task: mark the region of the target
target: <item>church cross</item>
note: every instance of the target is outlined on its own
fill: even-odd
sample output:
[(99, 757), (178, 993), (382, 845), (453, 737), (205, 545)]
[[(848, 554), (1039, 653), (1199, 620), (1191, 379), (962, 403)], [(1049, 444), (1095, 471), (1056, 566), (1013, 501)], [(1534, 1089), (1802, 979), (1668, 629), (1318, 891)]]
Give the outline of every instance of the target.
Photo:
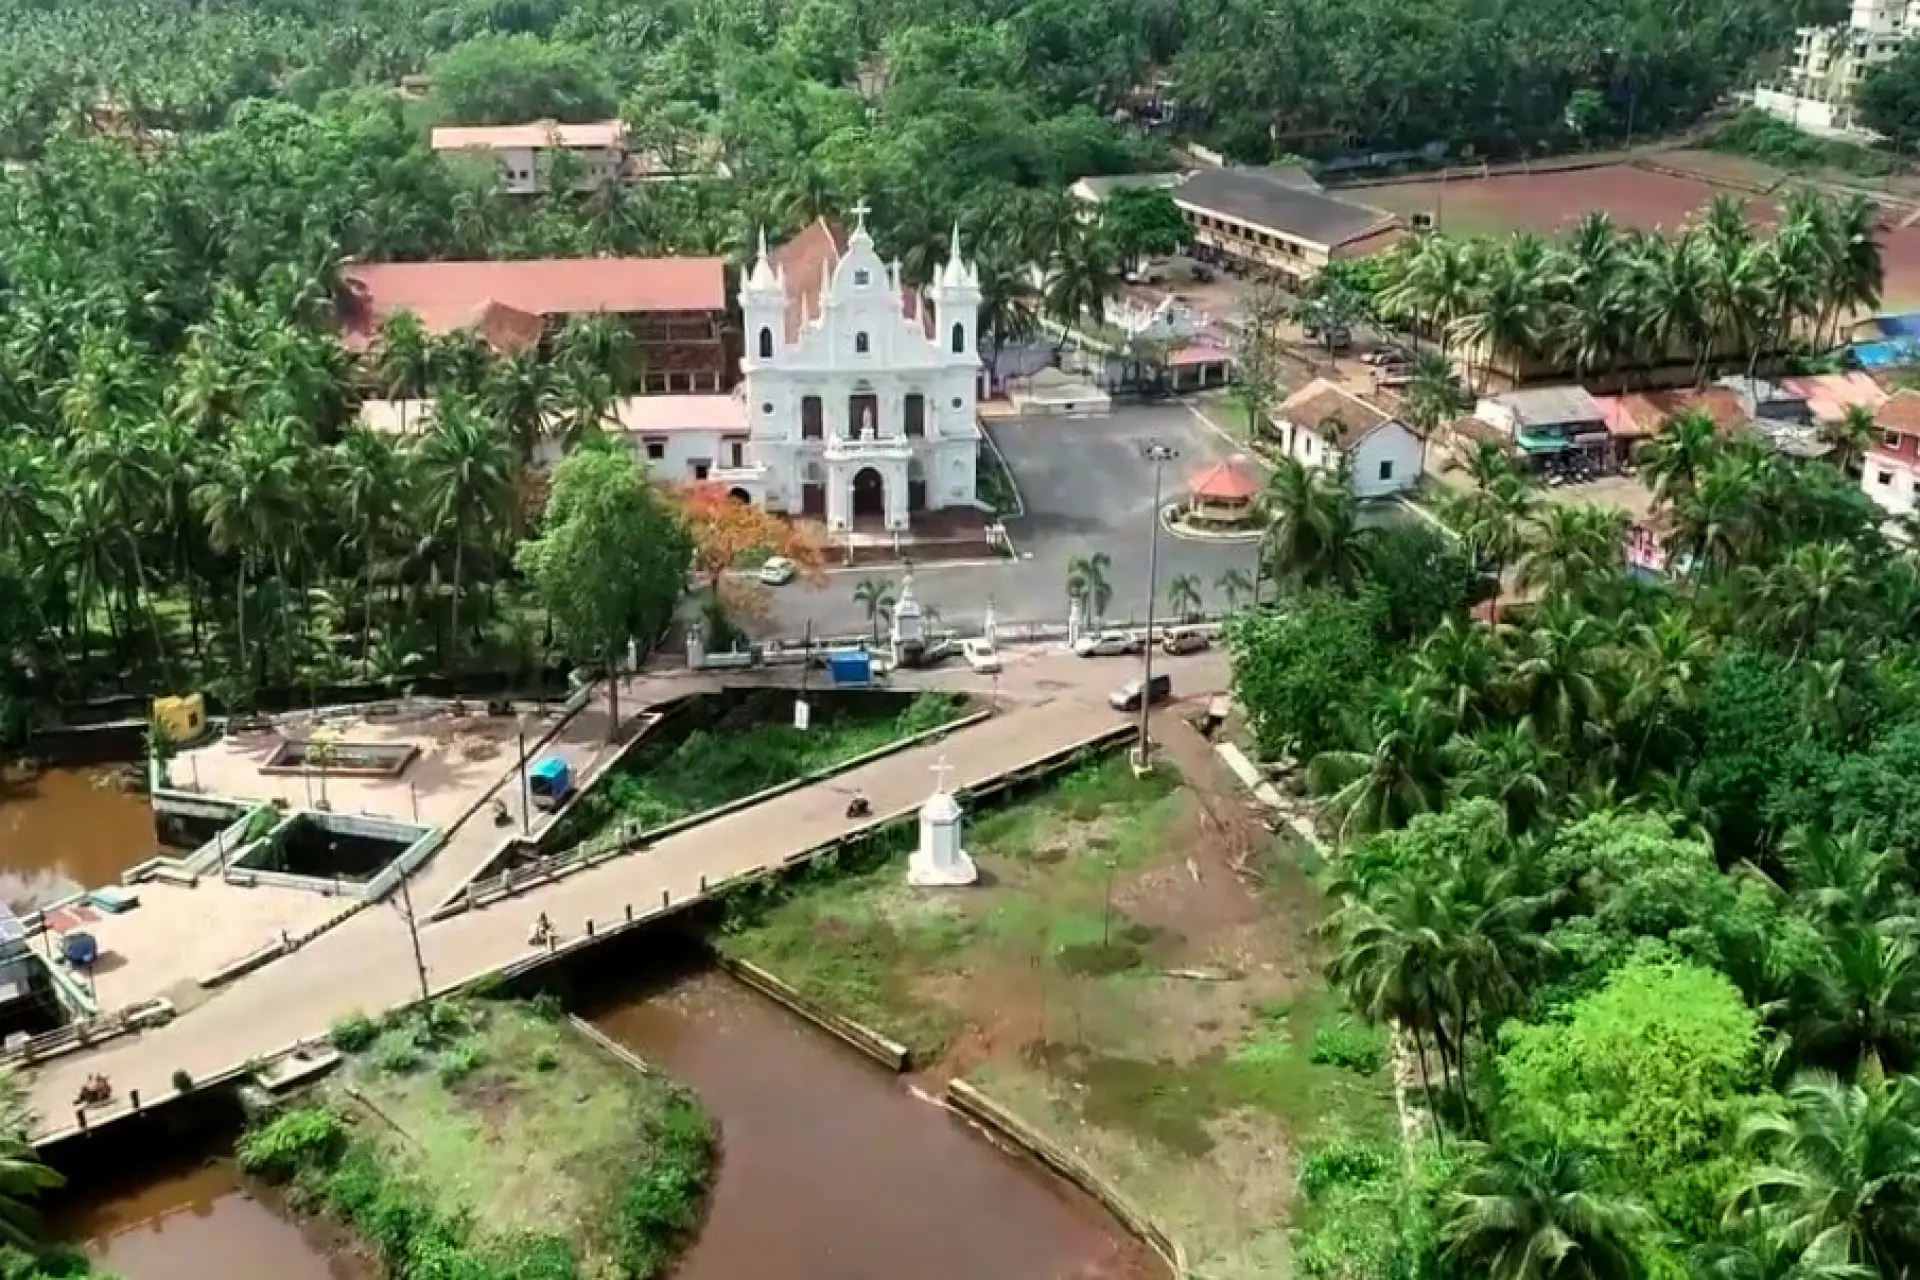
[(866, 216), (872, 211), (863, 196), (851, 209), (851, 213), (856, 217), (858, 227), (863, 228)]
[(953, 770), (943, 753), (930, 771), (936, 775), (936, 794), (948, 794), (948, 776)]

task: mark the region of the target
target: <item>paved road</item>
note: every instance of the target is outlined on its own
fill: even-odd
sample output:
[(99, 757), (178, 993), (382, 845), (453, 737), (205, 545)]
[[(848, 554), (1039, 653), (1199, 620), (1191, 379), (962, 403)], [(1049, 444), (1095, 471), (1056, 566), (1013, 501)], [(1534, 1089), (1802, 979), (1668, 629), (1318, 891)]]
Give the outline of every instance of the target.
[[(1000, 687), (1013, 708), (938, 744), (916, 748), (669, 838), (657, 845), (491, 907), (423, 927), (420, 935), (430, 987), (443, 990), (522, 958), (532, 921), (545, 911), (567, 935), (582, 930), (588, 917), (611, 922), (632, 902), (636, 915), (659, 903), (664, 890), (676, 903), (699, 894), (701, 884), (772, 865), (849, 831), (843, 810), (848, 791), (864, 790), (881, 816), (909, 811), (928, 795), (935, 761), (944, 753), (958, 788), (974, 785), (1092, 736), (1117, 722), (1103, 696), (1125, 678), (1131, 663), (1057, 655), (1012, 661)], [(334, 1020), (358, 1010), (376, 1012), (417, 999), (421, 989), (404, 920), (391, 903), (364, 911), (298, 951), (231, 985), (165, 1027), (50, 1061), (29, 1076), (29, 1097), (43, 1138), (73, 1125), (72, 1100), (88, 1073), (105, 1072), (118, 1090), (115, 1107), (93, 1114), (96, 1122), (122, 1107), (130, 1089), (150, 1099), (167, 1096), (176, 1069), (199, 1080), (323, 1034)], [(452, 835), (437, 864), (420, 881), (451, 885), (455, 870), (497, 837), (485, 808)], [(1194, 695), (1223, 687), (1225, 657), (1211, 653), (1167, 661), (1180, 693)], [(632, 693), (687, 688), (684, 680), (639, 681)], [(510, 768), (495, 789), (503, 792), (518, 782)], [(950, 677), (930, 673), (911, 683), (936, 684)], [(414, 904), (423, 914), (430, 901), (419, 891)]]
[[(1190, 475), (1233, 452), (1231, 444), (1181, 403), (1123, 407), (1110, 414), (1083, 418), (1049, 417), (994, 422), (988, 426), (1013, 472), (1028, 513), (1007, 523), (1024, 558), (1016, 563), (917, 566), (914, 576), (920, 600), (939, 609), (947, 625), (978, 626), (990, 600), (1001, 621), (1064, 621), (1067, 608), (1065, 586), (1070, 562), (1076, 557), (1104, 551), (1112, 561), (1110, 618), (1145, 619), (1148, 591), (1154, 472), (1139, 450), (1150, 439), (1172, 446), (1181, 456), (1163, 467), (1163, 504), (1179, 498)], [(810, 621), (817, 632), (846, 635), (868, 626), (864, 609), (853, 601), (854, 585), (867, 575), (899, 579), (898, 571), (866, 569), (832, 574), (818, 590), (794, 586), (773, 593), (772, 632), (800, 636)], [(1209, 608), (1225, 607), (1216, 582), (1229, 567), (1252, 577), (1255, 547), (1191, 542), (1161, 537), (1157, 608), (1164, 610), (1168, 585), (1176, 574), (1193, 574)]]

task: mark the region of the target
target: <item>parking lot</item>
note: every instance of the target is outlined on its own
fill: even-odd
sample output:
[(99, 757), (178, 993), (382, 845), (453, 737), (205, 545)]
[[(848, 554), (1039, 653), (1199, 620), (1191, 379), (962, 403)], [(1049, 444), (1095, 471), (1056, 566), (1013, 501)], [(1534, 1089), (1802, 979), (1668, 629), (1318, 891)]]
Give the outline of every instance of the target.
[[(1170, 446), (1178, 455), (1163, 468), (1163, 504), (1179, 498), (1190, 475), (1233, 452), (1230, 444), (1180, 403), (1117, 407), (1111, 414), (1086, 417), (1039, 417), (998, 421), (988, 427), (1012, 474), (1027, 511), (1006, 523), (1021, 555), (1015, 563), (925, 564), (914, 569), (916, 592), (922, 602), (937, 609), (946, 625), (966, 629), (979, 625), (990, 603), (1001, 622), (1061, 622), (1066, 617), (1068, 565), (1078, 557), (1104, 551), (1111, 559), (1109, 620), (1121, 622), (1146, 618), (1155, 470), (1141, 452), (1149, 441)], [(810, 620), (816, 633), (850, 633), (867, 626), (865, 610), (853, 600), (854, 585), (867, 576), (900, 579), (898, 569), (835, 571), (820, 588), (788, 587), (774, 593), (772, 632), (800, 636)], [(1255, 545), (1195, 543), (1161, 535), (1157, 610), (1164, 612), (1167, 586), (1178, 573), (1197, 577), (1205, 608), (1218, 611), (1226, 602), (1215, 584), (1229, 568), (1253, 576)]]

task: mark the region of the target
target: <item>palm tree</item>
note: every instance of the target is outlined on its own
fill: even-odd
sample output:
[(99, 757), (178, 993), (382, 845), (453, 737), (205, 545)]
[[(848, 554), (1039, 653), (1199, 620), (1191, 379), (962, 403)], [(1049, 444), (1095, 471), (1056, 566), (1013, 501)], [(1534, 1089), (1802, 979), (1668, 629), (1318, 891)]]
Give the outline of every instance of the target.
[(1485, 710), (1497, 673), (1487, 628), (1458, 616), (1447, 616), (1413, 656), (1413, 687), (1423, 696), (1436, 701), (1463, 731), (1474, 731), (1484, 719)]
[(980, 302), (976, 315), (989, 378), (995, 378), (1000, 354), (1008, 344), (1032, 338), (1036, 328), (1035, 300), (1031, 277), (1016, 255), (997, 245), (983, 245), (974, 263), (979, 282)]
[(1577, 595), (1588, 600), (1625, 573), (1626, 514), (1605, 507), (1550, 506), (1537, 521), (1537, 539), (1520, 560), (1517, 579), (1524, 590), (1538, 588), (1548, 597)]
[[(1442, 945), (1441, 902), (1426, 879), (1412, 874), (1365, 895), (1354, 885), (1334, 885), (1330, 894), (1340, 905), (1328, 922), (1327, 929), (1340, 940), (1338, 952), (1329, 967), (1329, 978), (1344, 991), (1355, 1010), (1370, 1021), (1404, 1026), (1414, 1037), (1417, 1063), (1430, 1114), (1434, 1111), (1428, 1052), (1429, 1038), (1443, 1033), (1442, 1016), (1459, 1003), (1447, 985), (1452, 974)], [(1443, 1072), (1448, 1060), (1442, 1054)]]
[(1421, 437), (1423, 445), (1438, 427), (1454, 420), (1472, 404), (1451, 360), (1444, 356), (1424, 351), (1415, 357), (1405, 397), (1405, 418)]
[(1074, 221), (1063, 233), (1047, 264), (1041, 291), (1044, 312), (1060, 331), (1059, 349), (1063, 349), (1070, 333), (1082, 324), (1083, 316), (1097, 325), (1105, 319), (1107, 299), (1114, 293), (1120, 275), (1117, 255), (1108, 239), (1093, 225)]
[(1237, 567), (1230, 567), (1222, 572), (1215, 581), (1215, 586), (1225, 598), (1227, 614), (1237, 613), (1240, 598), (1244, 595), (1251, 598), (1253, 590), (1253, 584), (1249, 576)]
[(1269, 576), (1306, 587), (1353, 581), (1361, 571), (1363, 547), (1352, 494), (1337, 475), (1308, 467), (1291, 458), (1280, 459), (1269, 479), (1266, 498), (1270, 519), (1262, 544), (1262, 556)]
[(883, 622), (890, 622), (892, 610), (895, 600), (892, 584), (889, 580), (869, 577), (861, 579), (855, 586), (853, 594), (854, 601), (865, 609), (867, 619), (870, 625), (874, 642), (878, 645), (880, 628)]
[(1066, 588), (1069, 599), (1078, 601), (1089, 622), (1097, 626), (1104, 618), (1112, 597), (1112, 589), (1110, 581), (1111, 557), (1105, 552), (1095, 552), (1090, 554), (1075, 556), (1069, 561)]
[(1800, 997), (1793, 1002), (1799, 1015), (1794, 1038), (1809, 1058), (1876, 1076), (1885, 1068), (1904, 1070), (1912, 1065), (1920, 1048), (1920, 948), (1911, 936), (1901, 937), (1894, 930), (1913, 931), (1910, 917), (1862, 926), (1848, 925), (1837, 929), (1815, 968), (1797, 975)]
[(235, 592), (236, 639), (241, 662), (247, 662), (247, 607), (249, 583), (264, 563), (284, 567), (284, 550), (290, 530), (298, 530), (303, 503), (300, 455), (283, 432), (270, 424), (251, 422), (243, 425), (212, 460), (203, 481), (193, 492), (194, 503), (203, 513), (212, 548), (238, 558)]
[(1880, 433), (1872, 410), (1864, 406), (1854, 405), (1847, 408), (1840, 419), (1821, 423), (1819, 430), (1820, 438), (1832, 447), (1829, 461), (1846, 476), (1855, 479), (1859, 478), (1867, 451), (1878, 438)]
[(1522, 715), (1522, 725), (1539, 740), (1576, 749), (1588, 742), (1600, 722), (1603, 705), (1600, 640), (1597, 620), (1575, 609), (1549, 607), (1536, 625), (1512, 637), (1507, 680), (1515, 707)]
[(555, 377), (537, 350), (530, 349), (495, 361), (484, 395), (486, 409), (507, 429), (522, 463), (530, 461), (541, 438), (547, 431), (555, 415), (558, 394)]
[(1198, 575), (1183, 573), (1173, 576), (1168, 588), (1167, 599), (1170, 612), (1178, 619), (1186, 622), (1199, 615), (1202, 600)]
[(1843, 1260), (1887, 1277), (1908, 1276), (1913, 1259), (1920, 1256), (1920, 1094), (1912, 1080), (1869, 1077), (1849, 1085), (1821, 1072), (1796, 1077), (1775, 1111), (1754, 1117), (1742, 1131), (1746, 1146), (1767, 1161), (1734, 1193), (1733, 1208), (1767, 1234), (1817, 1257)]
[(1341, 837), (1397, 828), (1418, 814), (1437, 810), (1444, 790), (1445, 749), (1454, 727), (1436, 703), (1409, 690), (1395, 689), (1382, 694), (1371, 713), (1366, 741), (1373, 743), (1369, 750), (1323, 752), (1311, 761), (1307, 777), (1317, 792), (1329, 796), (1328, 807), (1340, 816)]
[(1638, 460), (1656, 501), (1671, 505), (1683, 496), (1692, 493), (1699, 479), (1719, 452), (1718, 429), (1713, 419), (1705, 413), (1690, 410), (1668, 419), (1654, 438), (1640, 448)]
[(1453, 782), (1455, 793), (1467, 799), (1482, 798), (1497, 802), (1506, 813), (1508, 831), (1516, 836), (1531, 832), (1548, 814), (1560, 774), (1559, 756), (1516, 727), (1504, 725), (1489, 729), (1476, 737), (1456, 739), (1453, 749), (1453, 762), (1457, 772)]
[(450, 661), (457, 665), (460, 645), (459, 619), (468, 547), (504, 526), (513, 494), (514, 465), (508, 436), (457, 396), (442, 395), (433, 427), (420, 440), (417, 456), (420, 498), (432, 533), (442, 547), (451, 546), (453, 556), (448, 639)]
[(589, 313), (569, 317), (557, 336), (555, 344), (555, 362), (569, 377), (585, 372), (603, 377), (616, 398), (631, 389), (636, 371), (632, 366), (634, 345), (631, 331), (621, 317), (606, 313)]
[(1446, 1217), (1442, 1232), (1447, 1257), (1468, 1274), (1488, 1280), (1638, 1280), (1645, 1273), (1634, 1244), (1637, 1235), (1654, 1227), (1653, 1217), (1634, 1200), (1605, 1191), (1600, 1165), (1584, 1152), (1548, 1145), (1476, 1146), (1468, 1151), (1469, 1165), (1443, 1203)]
[(46, 1191), (64, 1186), (64, 1178), (40, 1162), (33, 1148), (16, 1133), (0, 1136), (0, 1245), (27, 1250), (38, 1244), (39, 1217), (30, 1202)]
[[(401, 311), (391, 316), (382, 324), (375, 350), (374, 377), (380, 393), (387, 398), (403, 401), (415, 400), (425, 396), (435, 372), (434, 342), (411, 311)], [(405, 434), (404, 409), (400, 429)]]
[(362, 624), (360, 636), (364, 679), (371, 672), (375, 569), (383, 555), (389, 551), (400, 527), (405, 506), (407, 475), (392, 437), (357, 426), (347, 431), (332, 447), (331, 489), (341, 529), (339, 549), (356, 566), (362, 593)]

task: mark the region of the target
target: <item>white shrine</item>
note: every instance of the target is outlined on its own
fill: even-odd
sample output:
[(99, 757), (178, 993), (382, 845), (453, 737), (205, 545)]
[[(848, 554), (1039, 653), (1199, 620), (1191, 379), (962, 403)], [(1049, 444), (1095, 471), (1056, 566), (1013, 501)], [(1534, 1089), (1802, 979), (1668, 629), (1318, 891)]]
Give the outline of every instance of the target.
[(972, 885), (978, 881), (978, 869), (961, 846), (962, 811), (946, 785), (951, 768), (943, 755), (933, 769), (936, 779), (934, 792), (921, 807), (919, 818), (919, 844), (909, 861), (908, 884), (917, 887), (958, 887)]
[(924, 606), (917, 600), (911, 571), (903, 576), (899, 597), (893, 608), (889, 629), (892, 662), (897, 666), (916, 666), (926, 649), (926, 620)]
[[(843, 249), (822, 223), (782, 250), (777, 267), (763, 239), (739, 293), (744, 333), (743, 388), (749, 431), (741, 467), (727, 477), (746, 497), (776, 511), (824, 518), (830, 532), (847, 532), (865, 520), (894, 533), (909, 529), (914, 512), (976, 507), (978, 314), (981, 295), (976, 269), (962, 258), (957, 224), (947, 260), (925, 292), (902, 285), (899, 262), (883, 262), (865, 226), (866, 206), (853, 209), (857, 222)], [(789, 280), (787, 261), (810, 263), (818, 261), (818, 280)]]

